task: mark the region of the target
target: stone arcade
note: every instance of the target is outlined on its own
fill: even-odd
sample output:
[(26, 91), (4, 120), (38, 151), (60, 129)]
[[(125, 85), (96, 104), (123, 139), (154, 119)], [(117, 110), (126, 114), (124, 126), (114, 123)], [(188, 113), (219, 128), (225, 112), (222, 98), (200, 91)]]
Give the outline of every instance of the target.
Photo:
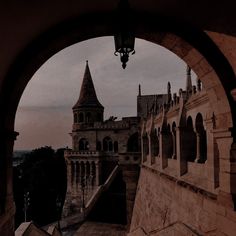
[[(188, 64), (202, 83), (214, 115), (213, 122), (205, 114), (200, 112), (203, 119), (203, 124), (207, 139), (207, 150), (206, 161), (194, 162), (195, 155), (188, 159), (188, 151), (183, 149), (185, 128), (186, 123), (180, 124), (176, 123), (176, 142), (176, 159), (167, 158), (172, 154), (153, 158), (150, 165), (151, 154), (146, 155), (147, 160), (141, 165), (139, 181), (135, 200), (130, 231), (130, 235), (171, 235), (174, 230), (175, 235), (194, 235), (193, 231), (200, 235), (235, 236), (236, 228), (236, 176), (236, 143), (236, 131), (235, 127), (236, 117), (236, 56), (236, 24), (235, 1), (175, 1), (171, 0), (145, 1), (130, 1), (130, 5), (133, 12), (133, 32), (136, 38), (140, 38), (162, 46), (171, 51)], [(1, 109), (0, 126), (0, 227), (1, 235), (14, 235), (14, 217), (15, 207), (12, 190), (12, 154), (14, 143), (17, 133), (14, 128), (15, 117), (20, 98), (32, 76), (42, 64), (55, 54), (66, 47), (88, 39), (105, 36), (114, 36), (120, 20), (115, 14), (117, 7), (118, 1), (114, 0), (91, 1), (71, 0), (70, 2), (54, 0), (33, 2), (12, 0), (1, 2), (0, 13), (0, 30), (1, 34), (0, 43), (1, 58), (0, 69), (0, 105)], [(197, 139), (195, 115), (190, 115), (191, 107), (185, 108), (183, 112), (179, 111), (183, 118), (177, 120), (183, 122), (189, 117), (188, 126), (191, 130), (192, 140)], [(165, 142), (171, 142), (169, 132), (164, 129), (157, 135)], [(172, 131), (171, 108), (166, 113), (167, 130)], [(161, 123), (154, 119), (153, 124), (157, 131)], [(160, 146), (160, 155), (166, 152)], [(149, 132), (145, 142), (150, 142)], [(191, 95), (189, 99), (193, 99), (198, 93)], [(208, 150), (215, 150), (211, 154)], [(170, 167), (177, 165), (176, 169)]]

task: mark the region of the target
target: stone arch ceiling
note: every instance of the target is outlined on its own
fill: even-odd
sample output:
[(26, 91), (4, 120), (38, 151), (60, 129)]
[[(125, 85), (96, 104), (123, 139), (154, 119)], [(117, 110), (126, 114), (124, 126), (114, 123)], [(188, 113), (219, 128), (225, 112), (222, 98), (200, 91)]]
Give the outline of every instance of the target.
[[(16, 82), (14, 76), (23, 77), (32, 75), (37, 69), (33, 66), (29, 67), (21, 74), (21, 67), (24, 67), (24, 57), (30, 56), (34, 60), (38, 67), (48, 58), (64, 46), (72, 44), (95, 36), (98, 31), (98, 36), (113, 35), (113, 25), (108, 21), (112, 18), (115, 23), (119, 23), (119, 19), (114, 19), (113, 13), (119, 1), (71, 1), (69, 4), (63, 1), (57, 1), (53, 1), (33, 2), (35, 3), (14, 1), (0, 4), (0, 34), (4, 36), (0, 38), (1, 61), (0, 66), (0, 90), (3, 79), (7, 74), (8, 82), (4, 85), (3, 98), (4, 92)], [(224, 5), (217, 3), (211, 4), (205, 1), (189, 2), (191, 1), (150, 1), (129, 1), (133, 10), (139, 14), (143, 15), (143, 20), (148, 15), (153, 14), (153, 23), (162, 31), (163, 29), (182, 33), (185, 37), (191, 41), (193, 31), (189, 33), (190, 29), (194, 28), (200, 31), (208, 30), (228, 34), (235, 35), (236, 23), (234, 18), (233, 3)], [(184, 59), (183, 51), (177, 51), (182, 47), (171, 47), (171, 37), (167, 37), (167, 46), (165, 40), (160, 43)], [(26, 79), (24, 83), (20, 83), (13, 89), (13, 93), (21, 95), (28, 81)], [(28, 46), (32, 44), (36, 45), (38, 53), (42, 47), (44, 51), (38, 55)], [(106, 21), (106, 26), (97, 24), (97, 19)], [(50, 41), (50, 48), (44, 49), (46, 41)], [(233, 74), (231, 70), (231, 75), (225, 77), (232, 82)], [(13, 61), (17, 58), (22, 62), (15, 65)], [(9, 69), (13, 64), (14, 73), (9, 73)], [(92, 28), (88, 27), (96, 20), (96, 24)], [(83, 36), (78, 34), (79, 29), (83, 31)], [(145, 28), (147, 25), (143, 25), (144, 32), (150, 30)], [(70, 34), (65, 39), (65, 34), (70, 31)], [(158, 39), (148, 39), (157, 43)], [(142, 24), (137, 27), (142, 31)], [(13, 101), (15, 108), (18, 105)], [(201, 67), (195, 69), (201, 71)], [(12, 111), (12, 118), (15, 111)], [(46, 33), (51, 31), (51, 35)], [(203, 61), (203, 65), (208, 63)], [(11, 100), (15, 100), (14, 95)], [(75, 29), (78, 25), (78, 31)], [(24, 50), (24, 56), (21, 56)], [(52, 37), (55, 32), (56, 36)], [(57, 41), (53, 42), (56, 37)], [(231, 67), (227, 64), (227, 68)], [(143, 36), (143, 31), (140, 35)], [(191, 47), (186, 49), (191, 50)], [(149, 38), (145, 36), (142, 38)]]

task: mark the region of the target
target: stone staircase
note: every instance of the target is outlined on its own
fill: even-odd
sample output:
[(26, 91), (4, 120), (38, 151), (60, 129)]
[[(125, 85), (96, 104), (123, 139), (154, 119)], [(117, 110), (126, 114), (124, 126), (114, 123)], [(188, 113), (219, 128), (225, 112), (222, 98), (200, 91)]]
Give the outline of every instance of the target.
[(119, 167), (120, 166), (116, 165), (108, 177), (104, 184), (103, 184), (99, 186), (94, 190), (92, 195), (91, 195), (89, 200), (86, 202), (85, 207), (84, 209), (81, 209), (81, 211), (73, 215), (71, 215), (62, 219), (61, 222), (61, 227), (64, 228), (77, 223), (84, 221), (91, 211), (99, 198), (103, 192), (107, 190), (109, 188), (116, 176), (119, 171)]

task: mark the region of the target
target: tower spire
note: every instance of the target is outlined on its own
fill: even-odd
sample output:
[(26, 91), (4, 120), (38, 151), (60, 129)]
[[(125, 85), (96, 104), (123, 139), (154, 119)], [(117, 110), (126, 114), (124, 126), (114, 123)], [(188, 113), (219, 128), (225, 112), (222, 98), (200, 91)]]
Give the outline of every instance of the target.
[(169, 104), (170, 103), (172, 99), (171, 90), (171, 85), (169, 81), (167, 84), (167, 93), (168, 99), (167, 103)]
[(99, 101), (98, 100), (94, 86), (90, 71), (88, 63), (88, 60), (86, 60), (86, 64), (85, 69), (83, 80), (81, 86), (79, 98), (77, 102), (74, 106), (73, 108), (84, 107), (103, 107)]
[(141, 96), (141, 85), (139, 83), (139, 87), (138, 96)]
[(187, 94), (191, 93), (192, 89), (192, 85), (191, 74), (191, 69), (187, 64), (186, 75), (186, 90)]

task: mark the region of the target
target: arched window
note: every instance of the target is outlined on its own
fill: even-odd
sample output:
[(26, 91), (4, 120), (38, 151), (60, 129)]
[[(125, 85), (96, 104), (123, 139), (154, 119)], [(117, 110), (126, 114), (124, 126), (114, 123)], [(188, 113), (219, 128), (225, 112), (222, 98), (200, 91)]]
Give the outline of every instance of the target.
[(78, 119), (77, 113), (74, 113), (74, 123), (77, 123), (78, 121), (78, 120), (77, 117)]
[(117, 153), (118, 151), (118, 142), (116, 140), (114, 143), (114, 152)]
[(186, 130), (186, 134), (184, 135), (187, 135), (186, 140), (188, 140), (188, 143), (186, 143), (186, 149), (185, 147), (187, 157), (187, 161), (193, 162), (195, 160), (196, 156), (196, 135), (193, 128), (193, 124), (191, 116), (190, 115), (187, 119)]
[(81, 111), (81, 113), (79, 113), (79, 123), (85, 122), (84, 121), (84, 115)]
[(80, 139), (79, 144), (79, 151), (89, 150), (89, 143), (88, 142), (85, 138), (81, 138), (83, 139)]
[(127, 145), (127, 151), (130, 152), (140, 152), (139, 137), (138, 133), (137, 132), (133, 134), (129, 137)]
[(109, 152), (113, 151), (113, 143), (111, 138), (109, 137), (105, 137), (103, 140), (103, 151), (109, 151)]
[(86, 122), (89, 123), (91, 122), (91, 117), (92, 119), (91, 114), (89, 111), (87, 114), (86, 112)]
[(96, 148), (97, 151), (101, 151), (101, 142), (99, 141), (97, 141)]
[(199, 112), (196, 117), (196, 123), (195, 123), (197, 139), (196, 142), (197, 140), (196, 149), (197, 147), (196, 154), (196, 161), (199, 163), (205, 163), (205, 162), (207, 159), (207, 143), (206, 132), (204, 128), (203, 122), (203, 118), (201, 114)]

